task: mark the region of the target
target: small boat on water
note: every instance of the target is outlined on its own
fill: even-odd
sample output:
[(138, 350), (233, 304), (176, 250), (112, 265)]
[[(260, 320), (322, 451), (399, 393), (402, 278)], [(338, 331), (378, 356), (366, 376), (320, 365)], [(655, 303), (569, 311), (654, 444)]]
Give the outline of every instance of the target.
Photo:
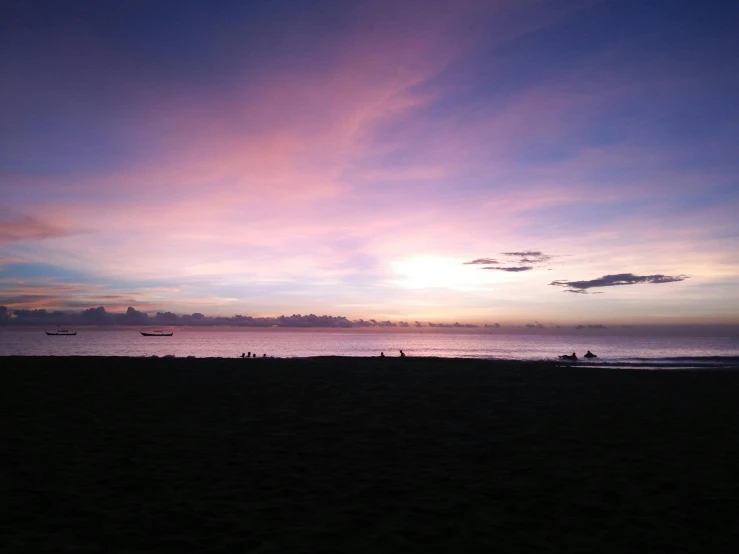
[(168, 333), (161, 331), (155, 331), (151, 332), (140, 332), (142, 336), (153, 337), (165, 337), (172, 336), (174, 332), (168, 332)]
[(53, 332), (45, 331), (46, 335), (51, 336), (76, 336), (76, 331), (72, 332), (66, 329), (61, 328), (57, 326), (58, 327), (56, 332)]

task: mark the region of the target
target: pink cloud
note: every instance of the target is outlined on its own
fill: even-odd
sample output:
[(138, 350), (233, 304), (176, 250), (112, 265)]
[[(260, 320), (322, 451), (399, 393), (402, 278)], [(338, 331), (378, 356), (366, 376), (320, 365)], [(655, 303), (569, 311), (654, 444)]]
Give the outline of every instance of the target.
[(24, 241), (34, 241), (68, 235), (69, 231), (50, 223), (27, 216), (5, 217), (0, 211), (0, 244)]
[(146, 301), (144, 295), (140, 292), (123, 292), (111, 291), (107, 286), (88, 283), (70, 282), (60, 282), (52, 278), (38, 279), (28, 279), (4, 278), (0, 281), (0, 305), (4, 305), (10, 308), (39, 309), (62, 309), (88, 307), (102, 305), (124, 309), (128, 306), (135, 306), (140, 309), (152, 309), (156, 305)]

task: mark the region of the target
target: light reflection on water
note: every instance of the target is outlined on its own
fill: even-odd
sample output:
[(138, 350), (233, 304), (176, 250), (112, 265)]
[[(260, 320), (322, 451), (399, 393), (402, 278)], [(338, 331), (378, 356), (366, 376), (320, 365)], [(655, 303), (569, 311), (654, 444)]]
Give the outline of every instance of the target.
[[(714, 365), (739, 365), (739, 339), (730, 337), (647, 337), (566, 335), (554, 336), (529, 335), (453, 334), (420, 332), (390, 333), (312, 330), (230, 330), (201, 328), (175, 329), (173, 337), (144, 337), (135, 329), (78, 329), (78, 335), (73, 337), (46, 336), (42, 329), (0, 330), (0, 355), (35, 355), (153, 356), (237, 357), (250, 350), (258, 356), (293, 357), (332, 355), (347, 356), (377, 356), (382, 352), (389, 356), (397, 356), (401, 348), (410, 356), (425, 356), (538, 360), (554, 360), (560, 354), (576, 352), (580, 357), (589, 349), (598, 355), (597, 364), (644, 364), (657, 360), (677, 366)], [(706, 357), (735, 357), (737, 360), (707, 360)], [(665, 358), (686, 358), (690, 360), (665, 360)]]

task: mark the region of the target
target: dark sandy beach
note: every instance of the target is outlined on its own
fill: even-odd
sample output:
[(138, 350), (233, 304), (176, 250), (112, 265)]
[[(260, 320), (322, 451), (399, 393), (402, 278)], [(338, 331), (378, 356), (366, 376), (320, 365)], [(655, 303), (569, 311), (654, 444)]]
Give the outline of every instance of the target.
[(739, 544), (739, 372), (602, 370), (470, 360), (321, 358), (298, 360), (79, 358), (0, 358), (0, 495), (0, 552), (354, 552), (726, 552)]

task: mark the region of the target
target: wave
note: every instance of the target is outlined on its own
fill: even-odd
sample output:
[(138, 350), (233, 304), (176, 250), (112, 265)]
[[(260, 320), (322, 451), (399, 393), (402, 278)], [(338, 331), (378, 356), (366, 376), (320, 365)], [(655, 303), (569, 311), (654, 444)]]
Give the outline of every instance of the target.
[(645, 357), (626, 358), (618, 360), (585, 360), (584, 363), (577, 363), (578, 366), (609, 368), (657, 369), (739, 369), (739, 356), (676, 356), (674, 357), (666, 357), (644, 358)]
[(708, 363), (712, 362), (731, 363), (739, 363), (739, 356), (678, 356), (674, 357), (641, 358), (640, 357), (626, 358), (624, 359), (642, 362), (652, 362), (656, 361), (673, 362), (703, 362)]

